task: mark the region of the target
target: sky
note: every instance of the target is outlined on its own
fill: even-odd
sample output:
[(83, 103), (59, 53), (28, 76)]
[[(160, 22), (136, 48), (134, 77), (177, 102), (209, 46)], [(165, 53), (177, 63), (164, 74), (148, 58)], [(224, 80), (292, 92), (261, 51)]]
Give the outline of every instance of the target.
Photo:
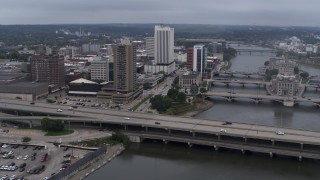
[(0, 7), (0, 24), (4, 25), (11, 24), (94, 24), (117, 23), (152, 23), (175, 24), (208, 24), (231, 25), (263, 25), (286, 26), (315, 26), (320, 27), (320, 10), (318, 10), (320, 4), (320, 0), (1, 0)]

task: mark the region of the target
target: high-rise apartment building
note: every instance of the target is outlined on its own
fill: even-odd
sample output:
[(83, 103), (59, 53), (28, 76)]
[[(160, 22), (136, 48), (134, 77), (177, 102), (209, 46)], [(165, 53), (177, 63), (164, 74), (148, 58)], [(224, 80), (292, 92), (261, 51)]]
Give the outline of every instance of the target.
[(31, 73), (32, 79), (33, 81), (42, 82), (46, 82), (50, 85), (54, 85), (54, 87), (63, 87), (65, 83), (65, 73), (64, 62), (64, 58), (63, 56), (55, 55), (48, 56), (42, 55), (33, 55), (30, 62), (31, 64)]
[(113, 71), (114, 79), (113, 83), (106, 84), (98, 94), (98, 99), (102, 99), (106, 100), (110, 102), (119, 103), (127, 103), (131, 101), (142, 93), (142, 87), (137, 86), (136, 71), (136, 48), (130, 41), (126, 39), (121, 41), (121, 43), (112, 47), (113, 51)]
[(166, 65), (171, 64), (174, 60), (174, 29), (169, 27), (169, 26), (160, 25), (156, 25), (155, 28), (154, 36), (155, 48), (155, 59), (158, 65)]
[(122, 40), (121, 44), (113, 46), (114, 62), (114, 84), (117, 91), (126, 91), (124, 92), (134, 91), (136, 87), (136, 48), (129, 40), (125, 39), (126, 40)]

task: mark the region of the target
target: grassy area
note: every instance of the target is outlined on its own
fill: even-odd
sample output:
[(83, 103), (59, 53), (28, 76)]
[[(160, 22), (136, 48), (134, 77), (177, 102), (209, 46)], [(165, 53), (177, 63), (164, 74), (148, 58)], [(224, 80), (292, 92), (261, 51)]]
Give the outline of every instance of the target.
[(46, 131), (48, 132), (44, 135), (47, 136), (60, 136), (72, 134), (74, 131), (72, 130), (64, 129), (66, 130), (58, 131)]
[(301, 84), (302, 83), (303, 84), (307, 84), (309, 80), (306, 78), (302, 78)]
[(196, 105), (195, 104), (185, 103), (174, 103), (173, 106), (166, 111), (166, 114), (173, 115), (180, 115), (184, 114), (188, 112), (194, 111), (196, 109)]
[(144, 103), (153, 96), (151, 94), (149, 95), (140, 101), (140, 102), (130, 109), (130, 111), (135, 111)]
[(109, 144), (114, 145), (119, 143), (123, 143), (124, 145), (128, 145), (130, 142), (129, 137), (120, 132), (116, 132), (110, 137), (106, 137), (93, 139), (81, 141), (82, 142), (73, 142), (70, 144), (75, 145), (90, 147), (98, 147), (103, 144)]

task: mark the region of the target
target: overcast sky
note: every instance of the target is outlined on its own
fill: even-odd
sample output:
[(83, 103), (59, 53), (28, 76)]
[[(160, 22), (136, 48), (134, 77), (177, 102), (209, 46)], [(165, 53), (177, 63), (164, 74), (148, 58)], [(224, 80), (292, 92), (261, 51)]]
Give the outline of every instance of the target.
[(320, 0), (0, 0), (0, 24), (44, 24), (105, 23), (172, 23), (195, 24), (214, 24), (237, 25), (277, 25), (320, 26)]

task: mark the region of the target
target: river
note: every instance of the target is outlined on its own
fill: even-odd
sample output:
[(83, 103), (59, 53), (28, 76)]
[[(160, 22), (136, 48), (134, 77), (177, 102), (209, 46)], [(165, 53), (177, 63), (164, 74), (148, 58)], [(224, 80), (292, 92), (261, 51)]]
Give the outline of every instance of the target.
[[(169, 143), (168, 146), (161, 142), (151, 142), (153, 141), (139, 144), (133, 144), (119, 156), (110, 163), (87, 177), (88, 180), (108, 179), (125, 180), (207, 180), (215, 179), (220, 180), (249, 180), (254, 179), (267, 180), (272, 179), (289, 180), (320, 179), (320, 173), (318, 173), (319, 162), (305, 160), (301, 163), (296, 159), (291, 158), (277, 157), (272, 159), (265, 155), (260, 154), (244, 155), (236, 151), (221, 151), (215, 152), (212, 148), (195, 146), (191, 148), (184, 144)], [(285, 107), (279, 103), (269, 102), (263, 102), (257, 105), (248, 100), (243, 100), (230, 103), (222, 99), (214, 99), (215, 105), (210, 109), (197, 115), (197, 117), (206, 119), (229, 120), (227, 121), (267, 125), (281, 127), (288, 127), (313, 130), (318, 131), (320, 127), (320, 110), (309, 104), (304, 104), (291, 108)], [(254, 72), (268, 60), (270, 56), (242, 54), (231, 60), (232, 65), (230, 70), (237, 71), (249, 71)], [(228, 88), (222, 86), (215, 86), (213, 90), (259, 93), (264, 93), (263, 88), (259, 89), (253, 85), (243, 88), (240, 86), (233, 86)], [(307, 71), (312, 75), (319, 75), (320, 70), (311, 66), (300, 65), (301, 69)], [(311, 96), (320, 96), (317, 92), (311, 90), (305, 94)], [(262, 48), (260, 47), (251, 46), (247, 48)]]

